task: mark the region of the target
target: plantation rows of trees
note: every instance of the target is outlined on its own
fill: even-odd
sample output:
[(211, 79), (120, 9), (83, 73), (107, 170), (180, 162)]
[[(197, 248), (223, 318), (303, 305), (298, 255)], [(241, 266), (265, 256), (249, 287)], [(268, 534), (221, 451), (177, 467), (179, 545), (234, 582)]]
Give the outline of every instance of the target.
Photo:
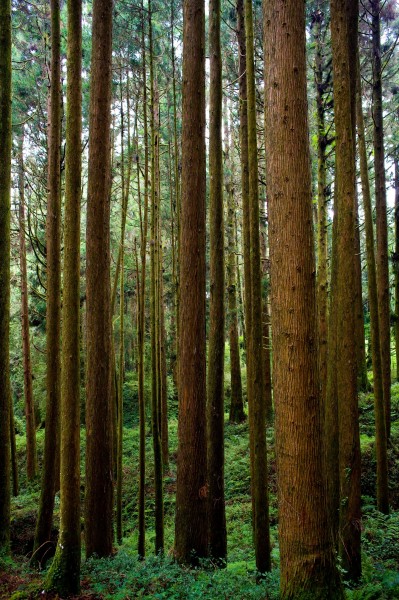
[[(380, 517), (396, 509), (397, 407), (391, 399), (392, 382), (399, 378), (399, 74), (398, 64), (399, 12), (396, 0), (217, 0), (162, 3), (157, 0), (0, 0), (0, 566), (5, 577), (17, 539), (26, 497), (33, 520), (27, 552), (31, 574), (46, 568), (39, 590), (64, 597), (81, 593), (81, 551), (95, 562), (131, 545), (135, 557), (172, 555), (178, 564), (191, 568), (230, 568), (229, 511), (245, 497), (231, 492), (231, 436), (246, 436), (248, 460), (239, 478), (249, 482), (245, 490), (258, 597), (269, 597), (267, 573), (278, 567), (280, 598), (344, 599), (346, 587), (362, 585), (362, 506), (366, 501), (362, 420), (368, 413), (372, 460), (366, 471), (373, 481), (370, 502)], [(187, 591), (175, 596), (165, 583), (165, 597), (191, 597)]]

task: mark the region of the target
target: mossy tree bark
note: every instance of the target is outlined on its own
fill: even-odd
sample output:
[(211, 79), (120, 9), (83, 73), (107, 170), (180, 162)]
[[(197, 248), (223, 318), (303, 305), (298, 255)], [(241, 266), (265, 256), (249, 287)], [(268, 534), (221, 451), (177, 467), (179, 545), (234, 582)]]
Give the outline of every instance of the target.
[(30, 481), (36, 476), (37, 472), (36, 437), (35, 414), (34, 407), (32, 377), (30, 346), (27, 271), (26, 254), (25, 231), (25, 176), (23, 152), (23, 146), (24, 136), (22, 131), (19, 148), (18, 167), (19, 209), (19, 240), (21, 283), (21, 309), (22, 331), (23, 353), (24, 377), (25, 414), (26, 420), (26, 459), (27, 476)]
[(271, 305), (274, 359), (273, 364), (278, 482), (280, 554), (281, 560), (281, 594), (283, 598), (316, 598), (321, 599), (344, 598), (335, 561), (332, 537), (327, 523), (318, 366), (317, 324), (310, 160), (307, 114), (305, 12), (304, 4), (289, 0), (282, 6), (280, 0), (267, 0), (264, 4), (266, 142), (271, 278)]
[(337, 305), (337, 334), (335, 363), (337, 392), (339, 457), (339, 543), (342, 560), (349, 579), (357, 580), (361, 574), (360, 533), (361, 510), (360, 505), (360, 448), (357, 387), (358, 363), (356, 349), (356, 332), (354, 298), (356, 292), (355, 263), (354, 257), (356, 213), (355, 127), (354, 102), (355, 98), (358, 3), (352, 0), (331, 0), (331, 34), (332, 38), (334, 106), (336, 138), (335, 208), (337, 212), (336, 235), (337, 252), (336, 256), (337, 264), (336, 287), (334, 299)]
[(221, 11), (220, 0), (210, 0), (209, 9), (210, 95), (209, 120), (209, 203), (210, 243), (210, 303), (207, 386), (208, 467), (209, 495), (209, 534), (210, 554), (219, 565), (224, 565), (227, 559), (227, 543), (224, 486), (224, 348), (225, 342), (224, 291), (224, 228), (223, 183), (222, 128), (222, 65), (220, 31)]
[(95, 0), (93, 4), (91, 88), (90, 101), (88, 186), (86, 243), (87, 269), (86, 279), (87, 301), (87, 353), (86, 410), (86, 478), (85, 523), (86, 555), (109, 556), (112, 552), (113, 470), (112, 397), (111, 317), (110, 306), (110, 234), (109, 230), (110, 212), (110, 170), (111, 150), (110, 146), (112, 58), (112, 0)]
[(61, 330), (61, 174), (60, 158), (61, 124), (60, 34), (60, 0), (51, 0), (51, 78), (48, 147), (48, 193), (46, 231), (47, 290), (46, 297), (46, 360), (47, 364), (46, 383), (46, 420), (43, 473), (32, 560), (40, 563), (48, 553), (53, 516), (55, 492), (59, 489), (60, 447), (60, 400), (61, 354), (60, 350)]
[(252, 469), (253, 521), (256, 567), (261, 574), (271, 569), (270, 556), (269, 517), (267, 482), (266, 419), (266, 411), (264, 382), (261, 275), (260, 265), (259, 202), (256, 111), (254, 53), (253, 9), (251, 0), (245, 0), (244, 9), (246, 40), (247, 117), (248, 131), (248, 191), (250, 259), (251, 331), (248, 335), (247, 356), (250, 367), (251, 384), (248, 388), (248, 395), (250, 438), (250, 446)]
[(185, 0), (183, 7), (183, 78), (182, 149), (181, 216), (180, 247), (180, 288), (178, 380), (179, 406), (177, 475), (175, 537), (175, 553), (179, 561), (192, 564), (208, 554), (208, 524), (207, 509), (208, 503), (206, 417), (206, 351), (205, 328), (205, 206), (206, 180), (205, 127), (205, 13), (203, 0)]
[(54, 590), (62, 596), (79, 593), (80, 585), (81, 539), (80, 510), (80, 317), (80, 223), (81, 177), (82, 92), (81, 79), (82, 31), (82, 0), (68, 0), (67, 103), (67, 136), (66, 143), (64, 265), (64, 274), (62, 323), (61, 419), (60, 512), (60, 532), (55, 557), (45, 581), (46, 589)]
[(10, 404), (11, 400), (10, 387), (9, 354), (10, 287), (10, 200), (11, 178), (11, 145), (12, 141), (11, 116), (11, 0), (1, 0), (0, 5), (0, 79), (1, 83), (0, 90), (0, 139), (2, 158), (0, 162), (0, 337), (1, 341), (0, 348), (0, 553), (8, 553), (9, 549), (10, 529)]
[(365, 223), (366, 243), (370, 321), (371, 350), (372, 356), (375, 424), (376, 432), (375, 438), (377, 466), (377, 509), (386, 514), (389, 513), (388, 479), (387, 444), (386, 437), (381, 355), (378, 304), (377, 280), (376, 273), (372, 208), (368, 170), (367, 156), (362, 105), (362, 94), (359, 62), (358, 61), (357, 78), (357, 92), (356, 96), (357, 108), (357, 121), (358, 143), (363, 204)]
[(379, 316), (384, 397), (384, 404), (387, 438), (390, 439), (390, 421), (391, 403), (390, 396), (391, 374), (390, 337), (390, 309), (389, 286), (388, 251), (387, 203), (386, 196), (385, 158), (384, 149), (384, 135), (382, 97), (382, 74), (380, 20), (381, 0), (370, 0), (372, 16), (373, 81), (372, 106), (375, 187), (376, 217), (376, 257)]

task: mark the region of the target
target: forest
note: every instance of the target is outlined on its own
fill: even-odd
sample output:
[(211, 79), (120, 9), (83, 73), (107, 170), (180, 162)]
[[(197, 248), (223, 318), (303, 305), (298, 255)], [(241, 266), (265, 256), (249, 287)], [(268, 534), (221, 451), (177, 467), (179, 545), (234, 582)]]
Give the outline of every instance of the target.
[(399, 598), (399, 2), (389, 0), (0, 0), (0, 598), (7, 600), (124, 600), (157, 598), (191, 600), (379, 600)]

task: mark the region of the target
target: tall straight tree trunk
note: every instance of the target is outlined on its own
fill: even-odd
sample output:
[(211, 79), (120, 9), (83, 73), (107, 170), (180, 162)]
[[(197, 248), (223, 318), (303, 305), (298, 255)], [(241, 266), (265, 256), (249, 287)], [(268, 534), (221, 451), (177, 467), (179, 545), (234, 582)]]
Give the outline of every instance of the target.
[(82, 0), (70, 0), (68, 7), (67, 102), (67, 122), (65, 190), (64, 278), (62, 317), (61, 429), (60, 522), (60, 532), (55, 557), (46, 579), (46, 588), (54, 590), (62, 596), (79, 593), (80, 585), (81, 539), (80, 508), (80, 312), (80, 222), (81, 176), (82, 93), (81, 78), (82, 30)]
[(14, 497), (19, 496), (19, 483), (18, 466), (17, 455), (16, 442), (15, 427), (14, 416), (13, 403), (11, 399), (10, 406), (10, 437), (11, 459), (12, 483), (12, 493)]
[(209, 521), (209, 533), (210, 555), (223, 566), (227, 558), (227, 543), (224, 486), (224, 347), (225, 343), (224, 306), (224, 233), (222, 131), (222, 66), (220, 32), (220, 0), (210, 0), (209, 9), (210, 94), (209, 145), (210, 206), (209, 211), (210, 235), (210, 310), (208, 364), (207, 399), (208, 443)]
[(160, 405), (160, 390), (159, 315), (159, 214), (160, 210), (159, 205), (160, 200), (159, 193), (159, 100), (158, 90), (154, 72), (152, 17), (151, 1), (148, 8), (149, 18), (149, 57), (150, 65), (151, 147), (151, 246), (150, 261), (151, 273), (150, 306), (151, 334), (151, 423), (153, 443), (154, 463), (155, 511), (155, 553), (163, 552), (164, 546), (163, 481), (163, 473), (160, 419), (161, 414)]
[[(337, 304), (337, 338), (335, 367), (337, 376), (337, 394), (338, 416), (340, 509), (339, 518), (339, 543), (342, 562), (350, 580), (357, 580), (361, 574), (360, 533), (361, 512), (360, 507), (360, 446), (358, 412), (357, 385), (358, 364), (356, 350), (356, 335), (354, 297), (356, 290), (354, 251), (355, 243), (356, 203), (355, 204), (356, 184), (354, 125), (353, 101), (355, 97), (356, 56), (357, 34), (358, 2), (351, 0), (331, 0), (331, 33), (332, 37), (334, 106), (336, 134), (335, 208), (337, 212), (337, 255), (337, 270), (334, 300)], [(354, 29), (353, 19), (357, 25)]]
[(224, 179), (227, 198), (227, 221), (226, 225), (227, 237), (227, 263), (226, 267), (227, 279), (229, 343), (230, 355), (230, 379), (231, 395), (229, 419), (231, 423), (239, 423), (245, 421), (245, 416), (242, 390), (241, 367), (238, 331), (237, 283), (237, 273), (235, 223), (236, 206), (234, 180), (234, 162), (233, 155), (234, 144), (232, 135), (229, 129), (227, 98), (224, 100), (224, 116), (225, 128), (224, 135), (227, 172)]
[(86, 249), (87, 263), (86, 285), (87, 297), (87, 353), (86, 410), (86, 482), (85, 521), (86, 555), (109, 556), (112, 552), (113, 472), (113, 445), (111, 420), (112, 382), (110, 289), (110, 202), (110, 185), (111, 149), (110, 145), (112, 61), (112, 0), (94, 0), (93, 7), (92, 38), (93, 42), (92, 53), (89, 136), (89, 150)]
[[(263, 350), (264, 372), (264, 387), (266, 414), (267, 422), (271, 425), (273, 417), (272, 386), (271, 357), (271, 344), (270, 325), (269, 302), (269, 292), (268, 288), (269, 282), (269, 273), (267, 253), (268, 243), (266, 221), (264, 217), (261, 227), (260, 237), (261, 251), (262, 292), (262, 332)], [(267, 203), (263, 203), (265, 209)]]
[(315, 264), (312, 218), (312, 200), (307, 111), (305, 36), (305, 4), (289, 0), (282, 7), (279, 0), (267, 0), (264, 5), (266, 141), (271, 279), (271, 305), (274, 359), (273, 364), (278, 482), (280, 555), (281, 559), (281, 598), (309, 598), (321, 600), (344, 597), (335, 561), (332, 537), (328, 526), (322, 446), (322, 430), (318, 368), (316, 293), (314, 276)]
[(247, 357), (251, 366), (250, 371), (251, 384), (248, 389), (249, 422), (251, 439), (250, 444), (252, 471), (253, 521), (256, 568), (261, 574), (271, 569), (270, 555), (269, 518), (267, 480), (266, 421), (266, 409), (264, 389), (264, 375), (262, 325), (262, 307), (260, 255), (258, 173), (255, 84), (253, 14), (252, 0), (245, 0), (244, 4), (246, 43), (247, 114), (248, 132), (248, 191), (250, 254), (251, 271), (250, 276), (251, 311), (251, 331), (248, 335)]
[(140, 263), (141, 272), (139, 277), (139, 269), (137, 263), (138, 299), (138, 387), (139, 423), (139, 474), (138, 497), (138, 556), (143, 559), (145, 555), (145, 404), (144, 381), (145, 341), (145, 315), (147, 236), (148, 224), (148, 205), (149, 171), (148, 135), (147, 114), (147, 85), (146, 66), (145, 29), (144, 8), (142, 3), (142, 57), (143, 79), (143, 110), (144, 152), (144, 208), (142, 212), (140, 178), (140, 168), (139, 161), (137, 161), (138, 192), (140, 225)]
[(37, 475), (36, 433), (33, 392), (31, 362), (28, 302), (27, 268), (26, 257), (25, 228), (25, 184), (23, 150), (23, 130), (22, 132), (19, 150), (18, 180), (19, 194), (19, 240), (20, 260), (21, 282), (21, 309), (22, 331), (23, 353), (24, 377), (25, 412), (26, 420), (26, 452), (27, 474), (28, 479), (31, 480)]
[(46, 233), (47, 284), (46, 307), (46, 359), (47, 363), (46, 384), (46, 420), (43, 474), (35, 536), (33, 560), (39, 563), (48, 550), (54, 509), (54, 496), (59, 484), (60, 430), (60, 397), (61, 355), (60, 350), (61, 328), (61, 258), (60, 254), (61, 234), (61, 182), (60, 159), (61, 129), (60, 29), (60, 0), (51, 0), (51, 72), (48, 162), (48, 193)]
[[(364, 314), (363, 308), (362, 285), (362, 276), (361, 253), (360, 238), (359, 215), (358, 197), (356, 191), (355, 198), (355, 244), (354, 248), (355, 274), (355, 294), (354, 298), (355, 312), (356, 349), (357, 357), (357, 368), (358, 390), (364, 392), (368, 391), (369, 387), (367, 372), (365, 345)], [(356, 132), (353, 139), (356, 141)]]
[(185, 0), (183, 8), (183, 72), (182, 155), (180, 260), (180, 287), (178, 380), (179, 406), (175, 541), (175, 552), (178, 560), (187, 563), (195, 563), (199, 558), (208, 556), (208, 527), (207, 508), (208, 504), (207, 471), (206, 404), (205, 271), (205, 203), (206, 181), (205, 126), (205, 13), (203, 0)]
[(362, 94), (359, 62), (357, 64), (357, 93), (356, 97), (357, 107), (357, 126), (360, 167), (365, 224), (369, 299), (371, 348), (373, 373), (374, 405), (376, 436), (375, 436), (377, 467), (377, 509), (386, 514), (389, 514), (388, 475), (387, 446), (384, 405), (379, 323), (377, 281), (376, 274), (372, 207), (368, 171), (367, 156), (362, 105)]
[(399, 382), (399, 161), (397, 156), (394, 157), (395, 183), (395, 204), (394, 211), (395, 233), (394, 269), (395, 275), (395, 314), (396, 318), (395, 323), (395, 341), (396, 363), (396, 378)]
[(328, 232), (327, 213), (328, 209), (327, 200), (327, 161), (326, 157), (327, 139), (325, 128), (325, 110), (324, 91), (325, 67), (323, 53), (324, 41), (322, 37), (322, 28), (324, 20), (324, 12), (318, 8), (314, 13), (315, 67), (316, 100), (317, 108), (317, 159), (317, 214), (318, 218), (317, 237), (317, 300), (318, 322), (319, 366), (322, 411), (325, 404), (327, 373), (328, 327)]
[(380, 0), (371, 0), (372, 22), (373, 77), (372, 111), (373, 121), (373, 136), (374, 158), (376, 217), (376, 234), (377, 254), (376, 258), (380, 332), (385, 414), (387, 439), (390, 439), (390, 414), (391, 410), (390, 389), (391, 382), (390, 349), (390, 307), (389, 284), (387, 208), (384, 144), (383, 112), (382, 105), (382, 77), (380, 19), (381, 4)]
[(0, 337), (1, 341), (0, 348), (0, 552), (8, 553), (10, 536), (10, 405), (11, 401), (9, 359), (10, 288), (10, 209), (12, 122), (11, 117), (11, 4), (11, 0), (2, 0), (0, 5), (0, 141), (2, 156), (0, 163)]

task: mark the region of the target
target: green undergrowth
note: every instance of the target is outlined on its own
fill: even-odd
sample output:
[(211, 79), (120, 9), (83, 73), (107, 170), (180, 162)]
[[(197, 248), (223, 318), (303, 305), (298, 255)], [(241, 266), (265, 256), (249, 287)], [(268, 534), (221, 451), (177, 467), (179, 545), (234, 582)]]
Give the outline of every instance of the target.
[[(273, 572), (263, 579), (257, 578), (252, 538), (250, 486), (249, 439), (248, 422), (237, 425), (228, 423), (228, 395), (226, 399), (225, 458), (225, 488), (228, 543), (228, 563), (226, 569), (215, 569), (210, 561), (193, 570), (178, 565), (173, 558), (176, 476), (177, 430), (177, 411), (174, 402), (170, 399), (169, 430), (170, 462), (164, 476), (165, 528), (165, 556), (154, 556), (154, 501), (152, 441), (149, 420), (146, 425), (146, 560), (137, 560), (137, 519), (139, 433), (134, 382), (129, 381), (125, 398), (125, 420), (123, 455), (123, 541), (112, 558), (82, 560), (82, 599), (101, 600), (130, 600), (138, 598), (203, 599), (258, 599), (277, 600), (279, 596), (279, 561), (276, 490), (276, 474), (273, 429), (267, 429), (272, 559)], [(361, 394), (359, 403), (362, 456), (363, 554), (363, 577), (356, 589), (346, 589), (347, 600), (379, 600), (399, 598), (399, 383), (392, 386), (392, 442), (389, 448), (391, 505), (394, 511), (388, 516), (380, 515), (375, 508), (375, 452), (373, 398), (371, 393)], [(40, 596), (40, 585), (45, 574), (32, 570), (29, 565), (39, 493), (40, 479), (28, 483), (25, 474), (25, 439), (22, 431), (17, 437), (17, 449), (20, 478), (20, 495), (12, 500), (12, 542), (13, 560), (0, 558), (0, 599), (51, 598), (55, 596)], [(82, 427), (81, 434), (81, 500), (83, 509), (84, 489), (85, 433)], [(44, 431), (39, 429), (37, 439), (40, 466), (42, 460)], [(59, 521), (59, 498), (57, 494), (54, 521), (56, 531)], [(7, 580), (2, 587), (2, 572), (7, 573)]]

